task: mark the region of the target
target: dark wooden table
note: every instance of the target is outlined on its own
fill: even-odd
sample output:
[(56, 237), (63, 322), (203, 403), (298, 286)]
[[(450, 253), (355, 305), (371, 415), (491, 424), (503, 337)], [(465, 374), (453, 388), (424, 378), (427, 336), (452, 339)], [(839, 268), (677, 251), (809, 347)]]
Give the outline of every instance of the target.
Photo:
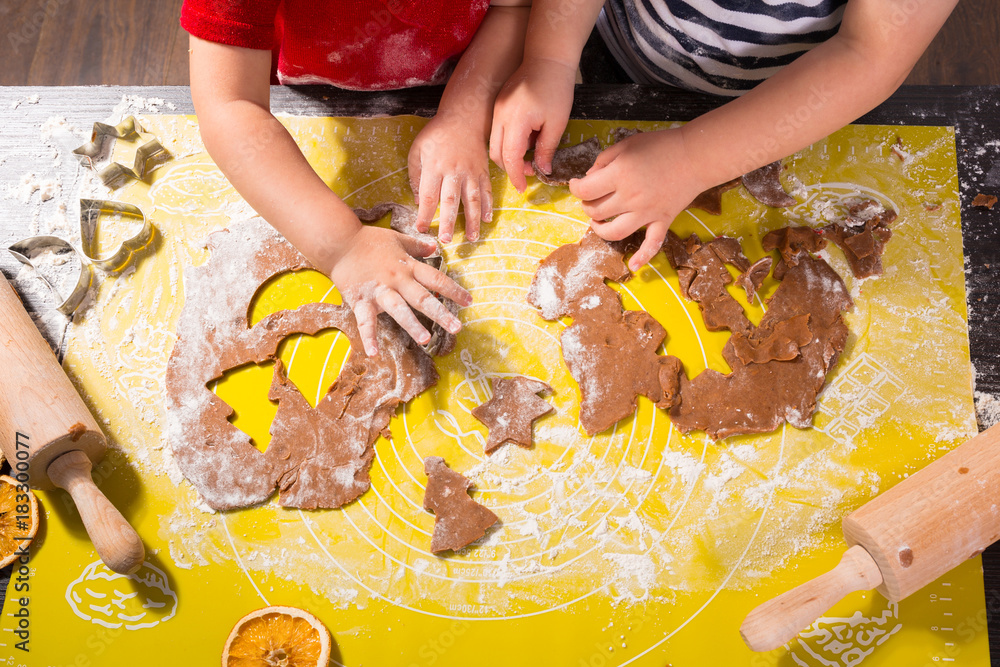
[[(864, 124), (954, 126), (956, 130), (967, 292), (970, 309), (969, 335), (978, 391), (1000, 396), (1000, 280), (1000, 205), (993, 211), (971, 208), (972, 197), (981, 192), (1000, 196), (1000, 87), (905, 87), (877, 109), (855, 121)], [(79, 129), (89, 128), (95, 120), (105, 120), (126, 94), (146, 99), (138, 113), (194, 113), (187, 87), (0, 87), (0, 249), (27, 235), (32, 208), (16, 199), (2, 199), (7, 185), (18, 183), (24, 173), (52, 174), (52, 148), (46, 148), (40, 137), (41, 126), (52, 117), (62, 117)], [(723, 100), (702, 95), (637, 85), (605, 86), (578, 86), (573, 118), (687, 121), (719, 105)], [(430, 116), (435, 112), (441, 89), (427, 88), (385, 93), (357, 93), (318, 87), (273, 88), (272, 109), (296, 115), (357, 116), (412, 114)], [(983, 554), (991, 663), (1000, 667), (1000, 542)], [(62, 195), (42, 205), (54, 209), (62, 199), (71, 215), (75, 215), (72, 195), (76, 193), (81, 168), (65, 159), (56, 171), (62, 182)], [(0, 271), (10, 277), (19, 267), (6, 253), (0, 253)], [(0, 603), (9, 578), (9, 569), (0, 573)], [(29, 308), (42, 308), (46, 304), (29, 302)], [(37, 103), (23, 103), (36, 95)]]

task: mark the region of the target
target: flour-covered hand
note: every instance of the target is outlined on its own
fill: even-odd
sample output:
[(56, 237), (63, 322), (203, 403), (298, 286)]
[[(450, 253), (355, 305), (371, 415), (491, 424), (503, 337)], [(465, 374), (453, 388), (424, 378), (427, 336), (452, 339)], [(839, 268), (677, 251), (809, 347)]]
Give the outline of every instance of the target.
[(378, 355), (377, 332), (377, 315), (386, 311), (418, 344), (425, 345), (430, 339), (430, 333), (417, 319), (414, 310), (419, 311), (452, 333), (458, 333), (462, 324), (434, 294), (447, 298), (463, 306), (471, 305), (472, 296), (447, 275), (416, 259), (433, 254), (436, 244), (380, 227), (360, 226), (344, 246), (344, 252), (337, 257), (330, 275), (345, 301), (354, 311), (365, 352), (369, 356)]
[(533, 173), (530, 162), (525, 160), (526, 151), (534, 145), (534, 158), (541, 168), (550, 173), (552, 159), (567, 124), (573, 100), (575, 80), (575, 69), (554, 60), (537, 59), (524, 62), (505, 84), (496, 101), (490, 142), (490, 158), (505, 170), (516, 189), (522, 192), (526, 189), (526, 175)]
[(427, 232), (440, 201), (438, 236), (444, 244), (452, 240), (460, 202), (465, 212), (465, 239), (473, 242), (479, 238), (480, 222), (489, 222), (492, 218), (493, 201), (487, 149), (482, 141), (470, 140), (468, 128), (453, 119), (445, 119), (439, 116), (431, 120), (416, 137), (410, 149), (408, 163), (411, 188), (418, 203), (417, 230)]

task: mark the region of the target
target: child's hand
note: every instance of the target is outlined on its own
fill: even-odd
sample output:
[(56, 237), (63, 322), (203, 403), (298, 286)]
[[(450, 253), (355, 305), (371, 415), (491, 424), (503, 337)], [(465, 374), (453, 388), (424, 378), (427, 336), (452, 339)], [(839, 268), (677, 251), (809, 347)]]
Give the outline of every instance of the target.
[(463, 204), (465, 215), (465, 239), (472, 242), (478, 239), (481, 219), (485, 223), (492, 219), (493, 198), (486, 147), (481, 143), (469, 138), (469, 129), (456, 120), (443, 119), (439, 116), (431, 120), (416, 137), (409, 152), (409, 172), (411, 188), (418, 203), (416, 226), (422, 233), (428, 230), (439, 200), (441, 204), (438, 233), (441, 242), (447, 243), (452, 240), (460, 200)]
[(535, 160), (547, 173), (551, 171), (552, 158), (564, 131), (571, 111), (575, 81), (575, 68), (563, 63), (545, 58), (524, 62), (506, 83), (498, 96), (494, 111), (489, 155), (495, 163), (506, 171), (513, 185), (522, 193), (526, 187), (525, 175), (533, 173), (530, 163), (523, 158), (534, 140)]
[(384, 311), (400, 324), (418, 344), (425, 345), (430, 339), (430, 333), (418, 320), (412, 309), (418, 310), (450, 332), (457, 333), (461, 328), (461, 322), (434, 296), (435, 292), (463, 306), (471, 305), (472, 296), (445, 274), (415, 258), (429, 256), (436, 248), (436, 244), (410, 237), (388, 229), (361, 225), (344, 246), (348, 249), (337, 258), (330, 276), (345, 300), (354, 311), (365, 352), (370, 357), (378, 354), (376, 327), (378, 313)]
[(683, 134), (677, 129), (637, 134), (615, 144), (600, 154), (585, 178), (571, 180), (569, 186), (572, 193), (583, 201), (583, 211), (592, 218), (591, 226), (598, 235), (607, 240), (621, 240), (644, 226), (647, 230), (644, 241), (628, 263), (633, 272), (647, 263), (660, 249), (671, 223), (697, 195), (709, 187), (695, 176), (694, 162), (686, 155)]

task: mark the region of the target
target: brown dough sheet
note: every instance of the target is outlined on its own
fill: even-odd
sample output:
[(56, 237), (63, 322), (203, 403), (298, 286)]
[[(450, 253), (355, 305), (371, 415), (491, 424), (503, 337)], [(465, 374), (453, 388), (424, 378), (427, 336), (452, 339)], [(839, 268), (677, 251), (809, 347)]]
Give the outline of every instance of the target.
[(484, 452), (489, 453), (506, 443), (513, 443), (525, 447), (532, 446), (532, 424), (538, 418), (555, 410), (549, 403), (537, 395), (542, 392), (552, 392), (551, 386), (543, 382), (522, 376), (516, 376), (507, 378), (495, 378), (492, 382), (492, 395), (489, 401), (472, 409), (472, 416), (487, 426), (489, 432)]
[(676, 357), (658, 355), (656, 351), (666, 337), (666, 331), (652, 316), (643, 311), (624, 310), (610, 304), (581, 315), (561, 336), (562, 352), (569, 372), (579, 385), (581, 393), (580, 424), (589, 435), (606, 430), (636, 410), (638, 395), (645, 395), (660, 407), (669, 407), (676, 400), (681, 364)]
[(576, 178), (583, 178), (595, 162), (602, 150), (600, 142), (597, 138), (593, 137), (581, 143), (557, 149), (553, 156), (551, 173), (545, 173), (533, 159), (532, 166), (538, 179), (547, 185), (568, 185), (569, 181)]
[(883, 274), (883, 269), (881, 259), (885, 246), (893, 235), (889, 225), (896, 220), (897, 214), (893, 209), (885, 209), (875, 201), (867, 200), (850, 207), (848, 216), (843, 219), (822, 228), (822, 234), (840, 247), (849, 263), (855, 277), (862, 279)]
[(487, 508), (475, 502), (467, 493), (472, 483), (461, 474), (449, 468), (444, 459), (440, 457), (427, 457), (424, 461), (425, 474), (429, 477), (423, 501), (424, 509), (435, 513), (435, 523), (431, 543), (431, 552), (440, 553), (450, 550), (458, 551), (484, 536), (487, 530), (498, 521), (498, 517)]
[(709, 368), (691, 380), (683, 373), (680, 379), (681, 400), (671, 411), (671, 418), (681, 431), (704, 430), (714, 439), (743, 434), (772, 432), (785, 421), (799, 428), (809, 428), (816, 406), (816, 398), (846, 342), (848, 332), (840, 313), (852, 306), (851, 298), (838, 274), (823, 261), (812, 257), (797, 241), (815, 248), (816, 243), (797, 233), (780, 230), (770, 238), (775, 247), (784, 246), (787, 261), (784, 279), (767, 303), (768, 308), (758, 327), (751, 326), (745, 331), (734, 331), (722, 353), (733, 372), (725, 375)]
[[(308, 267), (303, 257), (264, 220), (255, 219), (209, 236), (210, 259), (203, 265), (186, 269), (184, 278), (186, 301), (177, 326), (177, 338), (166, 371), (167, 437), (180, 470), (213, 509), (224, 510), (262, 503), (278, 488), (282, 505), (305, 508), (337, 507), (358, 497), (367, 489), (373, 444), (398, 406), (435, 384), (438, 377), (430, 357), (387, 315), (378, 316), (379, 356), (371, 360), (364, 355), (353, 314), (347, 306), (317, 303), (271, 314), (250, 328), (248, 312), (258, 287), (277, 275)], [(262, 363), (275, 359), (279, 343), (293, 333), (313, 334), (328, 328), (337, 328), (351, 341), (351, 351), (343, 371), (314, 410), (307, 404), (276, 362), (270, 396), (278, 402), (278, 413), (271, 427), (272, 442), (264, 453), (254, 447), (249, 437), (228, 421), (234, 410), (207, 388), (227, 371), (249, 363)]]
[(604, 283), (605, 278), (619, 282), (631, 276), (621, 253), (616, 250), (592, 231), (588, 231), (579, 243), (562, 245), (543, 259), (531, 283), (527, 297), (528, 302), (540, 310), (544, 319), (553, 320), (563, 316), (577, 317), (581, 313), (607, 303), (621, 305), (619, 294)]
[(780, 181), (780, 174), (782, 166), (780, 161), (776, 161), (743, 175), (741, 181), (751, 195), (760, 202), (770, 207), (777, 208), (782, 208), (795, 205), (797, 201), (785, 191)]
[(561, 246), (540, 262), (527, 297), (529, 303), (540, 309), (543, 318), (550, 320), (569, 315), (575, 321), (561, 336), (563, 357), (571, 374), (580, 386), (581, 395), (580, 422), (586, 432), (592, 434), (605, 430), (636, 410), (636, 396), (643, 394), (664, 408), (676, 401), (681, 364), (678, 359), (655, 354), (667, 332), (647, 313), (640, 311), (624, 311), (618, 293), (605, 284), (604, 279), (623, 281), (631, 275), (625, 263), (621, 244), (611, 245), (589, 230), (581, 241)]

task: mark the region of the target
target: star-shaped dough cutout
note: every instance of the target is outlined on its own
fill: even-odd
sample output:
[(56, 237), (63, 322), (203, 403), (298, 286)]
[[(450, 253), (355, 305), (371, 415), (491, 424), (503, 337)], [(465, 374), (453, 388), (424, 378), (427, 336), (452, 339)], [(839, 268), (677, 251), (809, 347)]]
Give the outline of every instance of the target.
[(489, 453), (506, 443), (511, 442), (524, 447), (530, 447), (532, 443), (532, 424), (537, 418), (554, 411), (553, 406), (539, 397), (538, 393), (551, 391), (551, 387), (544, 382), (521, 376), (506, 378), (495, 378), (492, 383), (493, 394), (490, 400), (472, 410), (472, 415), (488, 427), (489, 433), (484, 452)]

